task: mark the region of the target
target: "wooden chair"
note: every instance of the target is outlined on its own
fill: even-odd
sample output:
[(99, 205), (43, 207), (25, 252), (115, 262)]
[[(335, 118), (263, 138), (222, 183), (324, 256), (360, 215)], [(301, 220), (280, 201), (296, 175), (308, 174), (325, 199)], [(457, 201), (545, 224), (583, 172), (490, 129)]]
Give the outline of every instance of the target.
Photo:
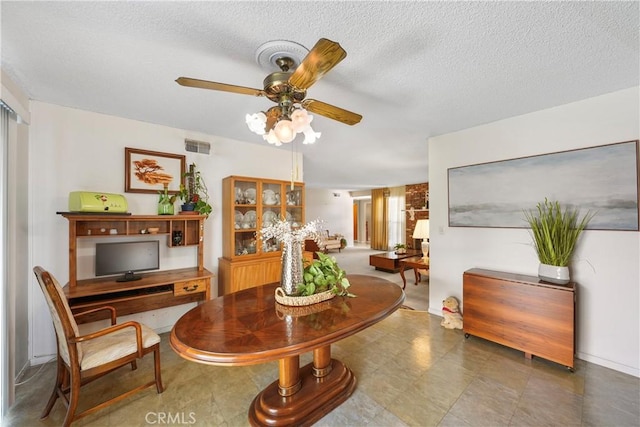
[[(148, 387), (155, 385), (158, 393), (162, 393), (164, 389), (162, 384), (159, 351), (160, 337), (152, 330), (144, 325), (131, 321), (116, 325), (116, 308), (107, 306), (86, 311), (75, 315), (76, 317), (102, 310), (108, 310), (111, 314), (111, 326), (93, 333), (81, 336), (76, 321), (61, 287), (55, 278), (41, 267), (37, 266), (34, 271), (51, 312), (57, 340), (57, 373), (55, 385), (49, 401), (41, 415), (41, 419), (47, 418), (57, 399), (61, 397), (68, 409), (62, 426), (68, 426), (76, 420), (104, 408)], [(137, 367), (136, 359), (152, 352), (154, 356), (155, 379), (77, 414), (75, 413), (78, 406), (80, 387), (129, 363), (134, 371)]]

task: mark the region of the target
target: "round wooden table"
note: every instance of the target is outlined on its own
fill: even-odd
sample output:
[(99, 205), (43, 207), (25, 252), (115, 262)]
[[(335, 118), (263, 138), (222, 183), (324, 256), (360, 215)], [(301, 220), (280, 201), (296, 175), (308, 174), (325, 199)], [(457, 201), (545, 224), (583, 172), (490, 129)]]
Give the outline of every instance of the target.
[[(311, 425), (347, 399), (355, 389), (356, 377), (344, 363), (331, 358), (331, 344), (365, 329), (388, 316), (401, 306), (404, 300), (404, 291), (397, 285), (384, 279), (363, 275), (348, 275), (351, 285), (349, 289), (356, 297), (335, 297), (331, 300), (304, 307), (287, 307), (276, 303), (274, 293), (278, 283), (248, 289), (216, 298), (194, 308), (181, 317), (171, 330), (170, 343), (175, 352), (187, 360), (213, 365), (242, 366), (279, 360), (279, 378), (257, 395), (249, 408), (249, 421), (254, 426)], [(313, 362), (303, 367), (298, 366), (300, 354), (313, 351)]]

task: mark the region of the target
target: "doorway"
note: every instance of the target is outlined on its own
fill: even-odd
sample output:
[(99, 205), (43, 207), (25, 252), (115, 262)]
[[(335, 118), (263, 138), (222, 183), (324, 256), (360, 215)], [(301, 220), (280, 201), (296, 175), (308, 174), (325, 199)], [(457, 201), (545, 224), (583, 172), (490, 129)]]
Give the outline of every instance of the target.
[(353, 206), (353, 225), (354, 243), (362, 245), (370, 245), (370, 232), (371, 210), (371, 200), (369, 196), (368, 198), (364, 198), (354, 199)]

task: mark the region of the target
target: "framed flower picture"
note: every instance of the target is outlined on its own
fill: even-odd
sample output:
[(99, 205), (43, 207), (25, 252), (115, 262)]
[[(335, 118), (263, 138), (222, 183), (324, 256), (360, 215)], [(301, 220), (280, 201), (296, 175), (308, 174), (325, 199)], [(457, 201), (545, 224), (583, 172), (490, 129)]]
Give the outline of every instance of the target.
[(184, 184), (184, 176), (186, 169), (186, 160), (184, 155), (173, 154), (125, 147), (125, 192), (136, 193), (150, 193), (155, 194), (167, 186), (169, 194), (177, 194), (180, 188), (180, 184)]

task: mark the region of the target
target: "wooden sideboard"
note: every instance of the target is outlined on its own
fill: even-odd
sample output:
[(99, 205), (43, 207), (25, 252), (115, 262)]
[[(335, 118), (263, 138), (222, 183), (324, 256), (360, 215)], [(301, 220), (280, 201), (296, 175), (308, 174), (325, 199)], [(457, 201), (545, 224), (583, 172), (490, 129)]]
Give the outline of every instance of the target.
[(463, 272), (463, 301), (464, 331), (466, 338), (471, 335), (486, 339), (524, 352), (526, 357), (530, 358), (534, 355), (567, 366), (570, 370), (574, 369), (576, 284), (558, 285), (543, 282), (537, 277), (475, 268)]
[[(219, 296), (245, 289), (281, 281), (281, 269), (282, 263), (281, 256), (264, 258), (258, 262), (254, 259), (232, 261), (225, 258), (219, 258), (219, 268), (218, 272), (219, 282)], [(313, 262), (313, 253), (308, 251), (303, 251), (303, 258), (308, 262)]]

